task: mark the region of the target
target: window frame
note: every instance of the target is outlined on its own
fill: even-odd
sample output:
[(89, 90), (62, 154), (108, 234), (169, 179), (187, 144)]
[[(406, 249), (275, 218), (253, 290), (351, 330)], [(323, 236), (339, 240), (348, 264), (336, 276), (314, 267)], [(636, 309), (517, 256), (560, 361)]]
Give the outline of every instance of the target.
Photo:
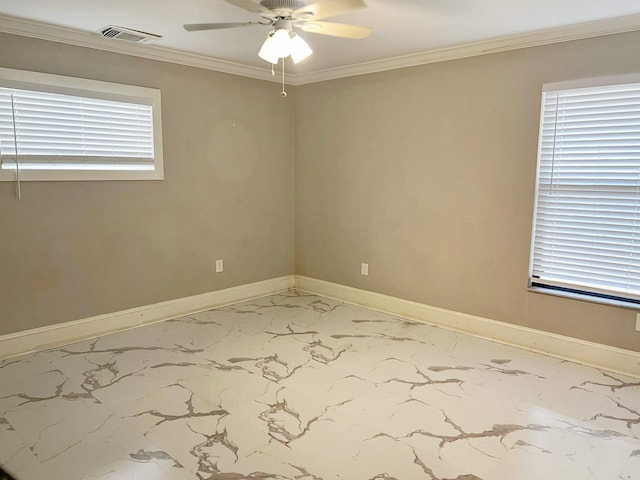
[(633, 297), (625, 297), (623, 293), (619, 295), (611, 294), (604, 294), (596, 289), (590, 291), (583, 287), (567, 284), (555, 280), (554, 285), (546, 285), (542, 282), (537, 282), (533, 276), (534, 262), (534, 255), (536, 243), (536, 222), (538, 213), (540, 186), (540, 170), (543, 145), (543, 139), (545, 92), (617, 85), (625, 84), (640, 83), (640, 73), (629, 73), (631, 74), (614, 75), (557, 82), (543, 84), (539, 111), (540, 115), (538, 134), (538, 143), (536, 161), (536, 175), (530, 244), (530, 254), (528, 270), (528, 291), (532, 292), (613, 306), (640, 311), (640, 300)]
[[(148, 105), (152, 106), (154, 170), (37, 170), (19, 169), (19, 181), (93, 181), (116, 180), (164, 180), (162, 132), (161, 93), (159, 89), (114, 83), (102, 81), (22, 70), (18, 70), (0, 67), (0, 87), (44, 92)], [(0, 181), (18, 181), (16, 170), (0, 169)]]

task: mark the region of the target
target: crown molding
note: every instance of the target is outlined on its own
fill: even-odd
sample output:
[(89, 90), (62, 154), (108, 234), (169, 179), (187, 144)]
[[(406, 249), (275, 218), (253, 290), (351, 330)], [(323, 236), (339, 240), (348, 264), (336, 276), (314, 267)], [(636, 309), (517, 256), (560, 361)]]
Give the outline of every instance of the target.
[(257, 67), (214, 58), (202, 55), (151, 45), (143, 45), (110, 39), (106, 39), (95, 33), (77, 30), (10, 16), (0, 15), (0, 32), (18, 35), (79, 46), (155, 60), (210, 70), (235, 75), (274, 82), (281, 81), (273, 78), (270, 70)]
[[(537, 46), (640, 30), (640, 14), (631, 15), (561, 27), (523, 34), (502, 37), (378, 60), (306, 73), (288, 73), (287, 83), (294, 86), (307, 84), (452, 60)], [(178, 64), (273, 82), (281, 81), (272, 76), (270, 70), (187, 52), (151, 45), (140, 45), (106, 39), (94, 33), (77, 30), (10, 16), (0, 15), (0, 32), (41, 39)]]
[(342, 78), (434, 63), (537, 46), (640, 30), (640, 14), (632, 15), (549, 29), (523, 34), (502, 37), (432, 50), (352, 65), (322, 70), (314, 72), (296, 74), (292, 82), (295, 86)]

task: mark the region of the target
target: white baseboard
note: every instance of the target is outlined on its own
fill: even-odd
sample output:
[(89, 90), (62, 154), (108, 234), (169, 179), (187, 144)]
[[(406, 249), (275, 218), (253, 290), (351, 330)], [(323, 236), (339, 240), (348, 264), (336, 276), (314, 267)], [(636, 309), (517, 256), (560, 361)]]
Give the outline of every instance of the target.
[(640, 378), (640, 352), (631, 351), (565, 336), (457, 312), (338, 284), (297, 275), (295, 285), (297, 289), (418, 321), (533, 351), (592, 366)]
[(92, 317), (0, 336), (0, 359), (43, 350), (120, 331), (166, 320), (230, 304), (284, 291), (294, 287), (295, 275), (290, 275), (258, 282), (159, 303)]
[(640, 377), (640, 353), (467, 314), (444, 309), (364, 290), (298, 275), (290, 275), (150, 305), (35, 329), (0, 336), (0, 359), (48, 349), (67, 344), (170, 319), (218, 307), (280, 292), (294, 288), (437, 326), (564, 359), (629, 375)]

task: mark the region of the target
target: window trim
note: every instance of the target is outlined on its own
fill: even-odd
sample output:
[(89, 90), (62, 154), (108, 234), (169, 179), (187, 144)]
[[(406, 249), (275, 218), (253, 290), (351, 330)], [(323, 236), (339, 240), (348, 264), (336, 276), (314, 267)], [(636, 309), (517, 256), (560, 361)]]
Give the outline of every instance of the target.
[(542, 294), (547, 295), (581, 301), (603, 305), (608, 305), (635, 311), (640, 312), (640, 306), (636, 303), (622, 299), (614, 298), (605, 298), (587, 294), (570, 291), (563, 291), (547, 286), (539, 286), (531, 283), (530, 280), (527, 290), (532, 293)]
[(640, 73), (627, 73), (629, 74), (613, 75), (564, 81), (547, 83), (543, 84), (542, 88), (542, 92), (553, 91), (557, 90), (586, 88), (611, 85), (631, 83), (640, 83)]
[[(161, 93), (159, 89), (114, 83), (88, 79), (5, 68), (0, 67), (0, 87), (22, 89), (62, 94), (149, 105), (152, 107), (154, 162), (154, 170), (20, 170), (20, 181), (85, 181), (122, 180), (164, 180), (162, 132)], [(0, 169), (0, 181), (16, 181), (16, 171)]]
[(614, 75), (555, 82), (543, 84), (540, 99), (538, 138), (538, 143), (536, 157), (536, 175), (530, 244), (530, 253), (528, 271), (528, 279), (527, 290), (530, 292), (560, 297), (640, 311), (640, 303), (635, 298), (611, 295), (601, 295), (596, 289), (592, 292), (565, 287), (558, 282), (554, 285), (547, 285), (541, 284), (533, 277), (536, 223), (538, 211), (539, 179), (540, 158), (542, 153), (543, 138), (541, 134), (544, 121), (544, 93), (550, 91), (577, 89), (629, 83), (640, 83), (640, 73), (630, 73), (628, 74)]

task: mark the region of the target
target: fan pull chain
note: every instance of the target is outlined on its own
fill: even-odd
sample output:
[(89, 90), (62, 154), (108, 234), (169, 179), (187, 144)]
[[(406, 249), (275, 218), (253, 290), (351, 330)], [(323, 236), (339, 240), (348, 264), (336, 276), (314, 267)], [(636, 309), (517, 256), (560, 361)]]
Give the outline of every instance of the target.
[(287, 98), (287, 93), (285, 90), (285, 58), (283, 58), (282, 61), (282, 88), (281, 97), (285, 98), (286, 96)]

